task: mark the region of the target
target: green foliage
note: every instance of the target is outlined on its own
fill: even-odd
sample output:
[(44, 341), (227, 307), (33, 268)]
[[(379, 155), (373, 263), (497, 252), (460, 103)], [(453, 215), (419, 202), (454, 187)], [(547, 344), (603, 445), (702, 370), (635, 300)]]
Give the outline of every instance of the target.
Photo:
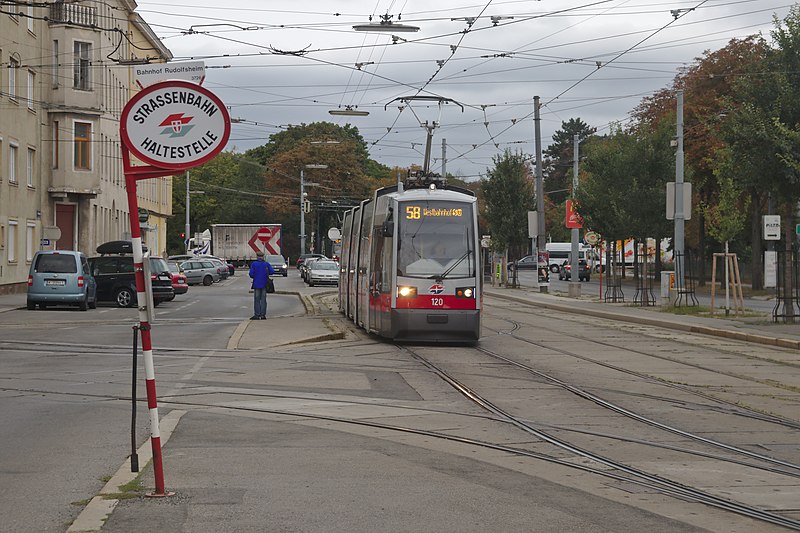
[(665, 216), (665, 193), (666, 183), (674, 174), (674, 156), (669, 143), (671, 136), (668, 123), (664, 122), (650, 129), (640, 127), (636, 132), (626, 132), (618, 128), (609, 135), (596, 140), (587, 148), (587, 156), (583, 168), (588, 175), (578, 190), (577, 199), (586, 227), (599, 232), (606, 238), (613, 239), (660, 237), (667, 234), (669, 228)]
[(744, 229), (748, 217), (747, 212), (749, 208), (750, 198), (742, 196), (742, 192), (737, 186), (730, 174), (720, 173), (717, 177), (719, 188), (719, 197), (714, 205), (702, 204), (701, 208), (706, 217), (708, 233), (720, 242), (726, 242), (731, 241), (738, 237)]
[(484, 217), (492, 238), (492, 245), (495, 250), (502, 251), (510, 248), (512, 256), (522, 255), (527, 248), (528, 239), (527, 222), (527, 212), (534, 209), (535, 203), (534, 190), (529, 175), (526, 157), (520, 152), (512, 153), (507, 149), (502, 155), (495, 156), (493, 169), (487, 170), (488, 178), (481, 182), (481, 192), (484, 202)]

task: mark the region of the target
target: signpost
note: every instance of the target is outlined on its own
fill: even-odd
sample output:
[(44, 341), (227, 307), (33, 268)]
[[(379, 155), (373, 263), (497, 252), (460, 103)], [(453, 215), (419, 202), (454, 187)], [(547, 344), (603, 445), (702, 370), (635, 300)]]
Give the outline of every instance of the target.
[[(226, 146), (230, 133), (230, 119), (227, 109), (217, 96), (197, 84), (179, 80), (154, 83), (136, 94), (123, 108), (120, 121), (120, 133), (122, 141), (122, 156), (128, 200), (139, 316), (139, 331), (141, 336), (145, 373), (148, 407), (150, 412), (151, 442), (155, 489), (151, 496), (160, 497), (171, 495), (165, 491), (151, 337), (140, 224), (141, 215), (136, 194), (137, 181), (172, 175), (205, 163), (214, 157)], [(131, 154), (145, 165), (133, 165)]]

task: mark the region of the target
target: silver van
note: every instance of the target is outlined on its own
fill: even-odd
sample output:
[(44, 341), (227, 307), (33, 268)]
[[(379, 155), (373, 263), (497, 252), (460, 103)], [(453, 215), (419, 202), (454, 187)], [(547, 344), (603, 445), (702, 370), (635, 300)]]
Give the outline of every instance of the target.
[(96, 282), (89, 267), (87, 259), (81, 252), (69, 250), (56, 250), (54, 251), (38, 251), (33, 257), (27, 283), (27, 310), (34, 310), (37, 304), (40, 309), (44, 309), (49, 305), (73, 305), (78, 307), (81, 311), (85, 311), (89, 308), (96, 309)]

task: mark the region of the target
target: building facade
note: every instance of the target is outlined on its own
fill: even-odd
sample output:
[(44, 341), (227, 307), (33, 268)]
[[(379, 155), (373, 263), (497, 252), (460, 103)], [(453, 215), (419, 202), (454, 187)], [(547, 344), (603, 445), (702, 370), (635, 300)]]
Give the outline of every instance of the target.
[[(94, 255), (96, 247), (105, 241), (129, 238), (130, 228), (119, 132), (121, 110), (137, 88), (132, 75), (132, 66), (146, 62), (166, 62), (172, 56), (137, 13), (133, 0), (24, 3), (12, 8), (17, 14), (0, 14), (0, 34), (5, 36), (0, 53), (0, 87), (0, 292), (24, 291), (33, 254), (40, 249), (69, 249)], [(171, 213), (171, 177), (140, 182), (136, 192), (142, 206), (153, 214), (144, 227), (143, 237), (154, 252), (164, 249), (166, 220)]]

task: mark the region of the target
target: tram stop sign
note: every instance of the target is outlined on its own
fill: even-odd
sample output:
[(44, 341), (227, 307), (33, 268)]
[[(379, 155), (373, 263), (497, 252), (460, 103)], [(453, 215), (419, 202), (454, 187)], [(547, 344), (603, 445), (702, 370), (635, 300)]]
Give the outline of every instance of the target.
[(124, 107), (120, 121), (120, 135), (124, 144), (132, 154), (143, 162), (159, 169), (184, 170), (206, 163), (224, 149), (230, 135), (230, 118), (226, 107), (215, 94), (201, 86), (187, 81), (170, 80), (150, 85), (136, 94)]

